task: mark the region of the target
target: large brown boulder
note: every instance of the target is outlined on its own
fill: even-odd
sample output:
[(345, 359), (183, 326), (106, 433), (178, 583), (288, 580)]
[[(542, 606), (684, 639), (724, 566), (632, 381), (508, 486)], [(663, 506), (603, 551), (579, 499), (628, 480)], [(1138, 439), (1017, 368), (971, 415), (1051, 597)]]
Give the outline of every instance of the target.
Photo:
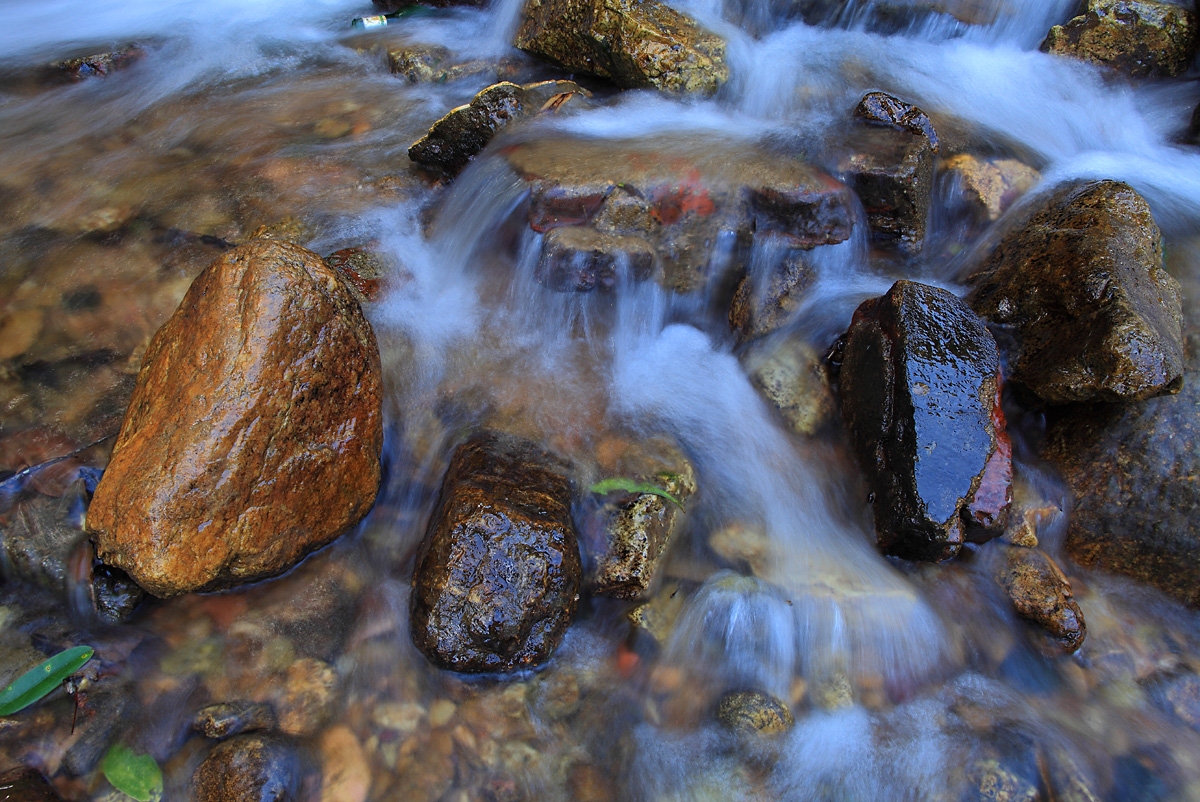
[(877, 540), (882, 551), (911, 559), (940, 560), (956, 555), (971, 527), (994, 536), (1002, 529), (1011, 500), (1011, 457), (999, 402), (999, 360), (996, 344), (985, 325), (966, 305), (944, 290), (908, 281), (899, 281), (883, 297), (866, 301), (856, 311), (845, 341), (841, 374), (842, 410), (853, 446), (873, 492)]
[(1162, 396), (1137, 404), (1093, 404), (1072, 406), (1050, 423), (1042, 455), (1059, 468), (1073, 496), (1065, 544), (1070, 555), (1081, 565), (1127, 575), (1148, 583), (1192, 606), (1200, 606), (1200, 499), (1200, 423), (1200, 335), (1190, 326), (1187, 341), (1188, 371), (1180, 394)]
[(1195, 53), (1197, 32), (1197, 19), (1194, 11), (1180, 4), (1150, 0), (1088, 0), (1086, 11), (1065, 24), (1053, 27), (1041, 45), (1042, 52), (1068, 56), (1118, 69), (1136, 77), (1177, 75), (1187, 70)]
[(623, 88), (656, 88), (670, 93), (712, 95), (730, 77), (725, 60), (725, 41), (700, 27), (693, 19), (656, 0), (527, 0), (515, 42), (518, 48), (571, 72), (581, 72), (607, 78)]
[(95, 493), (86, 520), (102, 560), (123, 570), (157, 596), (221, 588), (279, 574), (356, 524), (372, 506), (379, 485), (382, 438), (380, 359), (374, 333), (344, 281), (316, 255), (295, 245), (258, 239), (226, 253), (196, 278), (177, 310), (151, 340), (109, 465)]
[(1163, 268), (1162, 238), (1145, 200), (1126, 184), (1109, 180), (1069, 184), (1037, 200), (1018, 224), (1008, 230), (977, 271), (966, 279), (973, 288), (966, 300), (975, 311), (1013, 340), (1007, 377), (1027, 387), (1047, 402), (1140, 400), (1178, 389), (1183, 367), (1181, 293), (1178, 283)]
[(550, 658), (575, 614), (582, 571), (576, 535), (571, 516), (572, 488), (565, 465), (528, 442), (497, 435), (482, 435), (457, 448), (444, 479), (440, 499), (417, 558), (411, 598), (412, 636), (416, 645), (436, 666), (462, 672), (503, 672), (540, 665)]

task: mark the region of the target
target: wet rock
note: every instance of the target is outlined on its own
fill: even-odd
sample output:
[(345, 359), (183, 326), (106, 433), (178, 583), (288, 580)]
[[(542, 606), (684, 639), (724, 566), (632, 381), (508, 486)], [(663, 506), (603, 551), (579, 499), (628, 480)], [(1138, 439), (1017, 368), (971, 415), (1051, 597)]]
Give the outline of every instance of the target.
[(117, 50), (99, 53), (68, 59), (54, 64), (53, 69), (75, 81), (96, 77), (105, 77), (112, 72), (127, 67), (140, 60), (147, 54), (140, 45), (132, 44)]
[(269, 704), (244, 701), (236, 701), (210, 705), (198, 711), (192, 720), (192, 727), (206, 737), (215, 740), (220, 740), (245, 733), (263, 730), (272, 731), (279, 725), (273, 707)]
[(1185, 675), (1174, 678), (1167, 682), (1164, 696), (1168, 707), (1178, 718), (1196, 730), (1200, 730), (1200, 678), (1195, 675)]
[(379, 356), (374, 334), (343, 281), (312, 252), (276, 241), (258, 239), (224, 254), (196, 279), (174, 316), (157, 333), (150, 344), (111, 461), (95, 493), (86, 521), (102, 560), (125, 571), (150, 592), (163, 597), (201, 589), (214, 589), (278, 574), (357, 523), (371, 507), (379, 484), (382, 425)]
[(434, 124), (426, 135), (411, 146), (408, 152), (410, 159), (424, 167), (456, 175), (484, 148), (499, 131), (512, 121), (537, 113), (551, 100), (544, 98), (548, 84), (560, 98), (559, 104), (577, 96), (582, 98), (587, 92), (568, 80), (522, 86), (509, 82), (495, 84), (479, 92), (468, 104), (455, 108)]
[(725, 694), (718, 703), (716, 714), (718, 721), (727, 728), (739, 733), (766, 735), (779, 735), (791, 729), (794, 724), (794, 718), (788, 706), (780, 700), (769, 694), (756, 691), (741, 691)]
[(322, 772), (322, 785), (319, 802), (365, 802), (370, 792), (372, 777), (371, 764), (362, 745), (352, 731), (344, 725), (338, 725), (322, 733), (319, 742)]
[(767, 402), (778, 410), (790, 430), (799, 435), (810, 436), (816, 433), (832, 418), (835, 402), (824, 360), (801, 337), (792, 337), (748, 353), (744, 360), (751, 382)]
[(386, 276), (400, 272), (395, 265), (389, 264), (389, 259), (374, 251), (365, 248), (347, 247), (328, 255), (324, 259), (327, 265), (338, 271), (346, 281), (360, 304), (376, 301), (381, 295), (384, 281)]
[(545, 236), (536, 275), (538, 282), (562, 292), (590, 292), (597, 289), (612, 289), (622, 277), (628, 280), (644, 280), (652, 274), (654, 265), (654, 254), (650, 245), (641, 238), (607, 233), (581, 226), (565, 226), (550, 230)]
[(635, 631), (648, 638), (650, 642), (660, 647), (665, 646), (669, 641), (676, 622), (688, 597), (679, 584), (674, 582), (666, 582), (654, 594), (651, 599), (632, 608), (626, 616)]
[(120, 732), (129, 703), (130, 688), (128, 683), (118, 682), (92, 683), (87, 692), (87, 716), (80, 715), (75, 723), (74, 732), (68, 748), (63, 756), (62, 767), (69, 776), (81, 777), (87, 775), (95, 769)]
[(655, 487), (673, 496), (678, 505), (660, 495), (646, 492), (620, 493), (622, 500), (603, 506), (599, 513), (605, 540), (594, 556), (596, 564), (588, 583), (594, 594), (626, 599), (643, 598), (657, 577), (659, 565), (683, 524), (684, 512), (697, 488), (693, 467), (676, 444), (663, 436), (645, 441), (622, 458), (616, 469), (618, 476)]
[(1187, 345), (1188, 372), (1179, 395), (1162, 396), (1134, 405), (1093, 404), (1074, 407), (1050, 423), (1042, 455), (1060, 469), (1074, 500), (1068, 512), (1066, 548), (1074, 560), (1085, 566), (1127, 575), (1151, 584), (1190, 605), (1200, 606), (1200, 523), (1193, 511), (1200, 508), (1200, 490), (1193, 478), (1200, 474), (1200, 455), (1194, 445), (1200, 441), (1200, 375), (1194, 367), (1200, 363), (1200, 342), (1189, 326)]
[(195, 802), (292, 802), (299, 799), (303, 780), (302, 759), (293, 743), (282, 736), (258, 734), (236, 736), (217, 745), (195, 771), (192, 780), (192, 789)]
[(934, 154), (939, 152), (938, 136), (931, 120), (921, 109), (886, 93), (877, 91), (868, 93), (863, 97), (854, 112), (854, 117), (868, 123), (910, 132), (924, 137), (929, 143)]
[(250, 235), (248, 240), (261, 239), (270, 239), (302, 246), (314, 239), (317, 233), (313, 227), (301, 220), (290, 217), (259, 226)]
[(921, 250), (928, 219), (934, 172), (934, 150), (929, 138), (908, 128), (861, 124), (849, 131), (839, 144), (841, 155), (837, 159), (837, 171), (858, 196), (865, 210), (872, 238), (893, 243), (904, 253), (915, 256)]
[(1036, 786), (1020, 773), (1014, 771), (996, 759), (981, 759), (974, 762), (967, 770), (968, 792), (965, 797), (970, 802), (1035, 802), (1041, 798)]
[[(999, 534), (1010, 499), (1011, 468), (999, 399), (998, 353), (993, 338), (972, 311), (947, 291), (901, 280), (884, 297), (864, 302), (856, 311), (847, 336), (841, 373), (842, 410), (853, 445), (873, 492), (878, 545), (887, 553), (912, 559), (940, 560), (955, 556), (964, 540), (965, 520), (991, 521), (990, 533)], [(984, 496), (993, 500), (994, 508), (988, 513), (972, 509)]]
[(1010, 229), (967, 282), (973, 287), (966, 300), (975, 311), (1013, 340), (1007, 376), (1049, 402), (1141, 400), (1178, 389), (1182, 374), (1181, 293), (1178, 283), (1163, 269), (1161, 236), (1145, 200), (1126, 184), (1110, 181), (1069, 184), (1038, 200), (1016, 226)]
[(457, 449), (444, 479), (439, 501), (417, 558), (411, 602), (413, 642), (437, 666), (463, 672), (505, 672), (547, 662), (574, 616), (581, 577), (581, 563), (570, 511), (572, 492), (566, 465), (525, 441), (494, 435), (479, 435)]
[(388, 49), (388, 61), (391, 72), (407, 79), (410, 84), (425, 83), (443, 83), (469, 77), (496, 72), (496, 65), (483, 60), (456, 61), (449, 49), (438, 45), (417, 44)]
[(26, 767), (16, 767), (0, 773), (0, 800), (7, 802), (62, 802), (62, 799), (41, 773), (34, 769)]
[(1065, 651), (1074, 652), (1081, 646), (1086, 635), (1086, 627), (1082, 612), (1072, 596), (1070, 583), (1056, 563), (1038, 548), (1005, 547), (1003, 563), (999, 570), (999, 582), (1011, 600), (1018, 615), (1038, 625), (1054, 637)]
[(743, 342), (772, 333), (788, 323), (799, 308), (802, 298), (814, 279), (814, 270), (805, 250), (791, 250), (780, 262), (777, 269), (771, 271), (765, 276), (758, 276), (748, 273), (739, 281), (730, 305), (729, 320), (732, 329)]
[(655, 88), (671, 93), (712, 95), (730, 77), (725, 60), (725, 41), (700, 27), (693, 19), (656, 0), (527, 0), (515, 40), (517, 48), (570, 72), (581, 72), (607, 78), (623, 88)]
[(1135, 77), (1179, 75), (1188, 68), (1195, 53), (1197, 30), (1197, 18), (1194, 11), (1179, 4), (1149, 0), (1088, 0), (1086, 11), (1065, 24), (1053, 27), (1041, 45), (1042, 52), (1069, 56), (1093, 63), (1115, 68)]
[(811, 25), (832, 26), (858, 24), (873, 32), (893, 33), (926, 24), (940, 15), (964, 25), (988, 25), (996, 19), (997, 5), (976, 0), (786, 0), (779, 5), (789, 17), (799, 16)]
[(535, 140), (503, 149), (504, 158), (529, 189), (527, 221), (533, 230), (545, 233), (561, 227), (589, 227), (603, 233), (641, 239), (654, 250), (655, 279), (664, 286), (682, 293), (706, 288), (725, 265), (711, 263), (712, 243), (728, 242), (734, 251), (746, 245), (755, 233), (775, 234), (790, 247), (799, 248), (844, 241), (851, 232), (851, 198), (847, 188), (806, 163), (741, 142), (691, 139), (687, 141), (604, 142), (595, 140)]
[(972, 211), (974, 216), (981, 221), (994, 222), (1022, 195), (1040, 181), (1040, 173), (1017, 159), (981, 158), (968, 154), (960, 154), (943, 161), (940, 169), (952, 181), (956, 182), (963, 199)]
[(301, 658), (288, 667), (277, 704), (280, 731), (290, 735), (301, 736), (312, 735), (322, 729), (333, 716), (341, 696), (341, 683), (336, 667), (324, 661), (312, 658)]
[(733, 522), (712, 531), (708, 539), (708, 546), (725, 564), (732, 568), (756, 577), (765, 578), (769, 573), (769, 562), (772, 557), (772, 544), (769, 536), (762, 528), (739, 522)]

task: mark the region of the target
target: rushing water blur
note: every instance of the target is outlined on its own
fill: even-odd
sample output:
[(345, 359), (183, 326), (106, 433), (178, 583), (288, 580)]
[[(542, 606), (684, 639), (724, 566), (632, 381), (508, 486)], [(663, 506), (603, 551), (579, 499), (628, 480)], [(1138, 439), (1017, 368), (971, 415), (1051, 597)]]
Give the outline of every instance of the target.
[[(321, 725), (351, 729), (372, 771), (370, 799), (873, 800), (958, 798), (979, 761), (1021, 762), (1040, 749), (1032, 774), (1065, 789), (1076, 776), (1120, 799), (1200, 799), (1200, 735), (1161, 706), (1153, 671), (1200, 670), (1197, 615), (1129, 583), (1073, 571), (1090, 632), (1081, 657), (1049, 659), (1007, 605), (984, 588), (983, 560), (902, 571), (874, 551), (866, 493), (840, 448), (789, 434), (753, 388), (715, 300), (622, 281), (610, 296), (556, 294), (532, 280), (540, 234), (502, 243), (525, 189), (489, 150), (448, 188), (416, 176), (405, 150), (433, 121), (490, 82), (484, 77), (412, 86), (386, 72), (381, 43), (440, 43), (464, 59), (507, 57), (520, 3), (500, 0), (490, 10), (452, 10), (355, 37), (346, 24), (370, 7), (345, 0), (234, 2), (3, 2), (0, 16), (0, 291), (3, 436), (39, 426), (65, 438), (29, 465), (115, 432), (146, 340), (221, 246), (289, 216), (305, 221), (314, 251), (368, 244), (396, 259), (384, 298), (367, 309), (379, 333), (389, 393), (387, 484), (365, 525), (285, 578), (235, 593), (159, 603), (123, 627), (77, 626), (55, 637), (102, 642), (120, 674), (97, 682), (138, 684), (104, 736), (138, 742), (168, 766), (170, 792), (182, 795), (198, 752), (179, 732), (192, 708), (225, 698), (268, 698), (307, 654), (335, 665), (344, 688)], [(1200, 266), (1200, 150), (1174, 144), (1196, 99), (1189, 82), (1132, 85), (1036, 50), (1048, 27), (1074, 12), (1068, 0), (963, 0), (881, 32), (870, 3), (852, 3), (819, 28), (788, 17), (773, 4), (678, 3), (728, 39), (733, 77), (714, 100), (678, 100), (643, 91), (599, 94), (594, 107), (536, 124), (536, 136), (642, 140), (698, 148), (771, 140), (820, 163), (861, 94), (879, 88), (915, 102), (947, 128), (1028, 160), (1044, 174), (1039, 190), (1074, 175), (1126, 180), (1147, 197), (1167, 237), (1172, 268), (1189, 290)], [(596, 447), (609, 434), (673, 433), (697, 466), (701, 494), (664, 573), (679, 590), (678, 625), (661, 649), (630, 641), (621, 604), (589, 601), (550, 668), (509, 682), (462, 682), (431, 669), (407, 639), (407, 580), (449, 451), (465, 431), (486, 421), (541, 439), (593, 473)], [(898, 274), (873, 260), (861, 225), (848, 242), (815, 250), (816, 281), (791, 322), (815, 343), (831, 344), (862, 300), (886, 291)], [(796, 728), (769, 746), (740, 743), (714, 725), (710, 708), (722, 691), (760, 687), (797, 706)], [(46, 62), (141, 42), (145, 57), (108, 78), (46, 88), (31, 75)], [(926, 253), (907, 274), (949, 288), (973, 244), (937, 207)], [(739, 525), (760, 535), (756, 577), (730, 572), (706, 546), (710, 532)], [(38, 616), (65, 621), (56, 601), (9, 592), (0, 611), (6, 637)], [(0, 738), (6, 759), (59, 767), (53, 738), (12, 745)], [(1064, 491), (1035, 464), (1020, 466), (1052, 501)], [(779, 251), (764, 237), (751, 256), (769, 263)], [(724, 267), (729, 243), (714, 242), (710, 263)], [(88, 799), (97, 786), (78, 781), (66, 791)]]

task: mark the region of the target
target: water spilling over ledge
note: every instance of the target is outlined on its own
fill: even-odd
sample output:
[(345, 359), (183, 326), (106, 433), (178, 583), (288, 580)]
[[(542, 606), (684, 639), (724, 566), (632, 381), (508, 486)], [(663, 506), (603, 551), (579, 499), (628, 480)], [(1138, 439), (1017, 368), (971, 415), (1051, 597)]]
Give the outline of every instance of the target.
[[(3, 776), (68, 800), (114, 799), (120, 745), (162, 767), (165, 799), (365, 800), (1200, 800), (1200, 620), (1196, 533), (1200, 153), (1193, 51), (1130, 64), (1073, 49), (1084, 17), (1075, 2), (1034, 0), (681, 0), (665, 5), (539, 3), (540, 41), (522, 24), (524, 2), (496, 0), (489, 7), (442, 7), (364, 33), (348, 26), (374, 9), (354, 1), (7, 4), (0, 13), (0, 686), (54, 654), (86, 643), (96, 654), (67, 685), (0, 722), (0, 771), (30, 766), (37, 774)], [(243, 343), (224, 340), (217, 314), (191, 353), (174, 338), (150, 342), (213, 261), (267, 252), (310, 263), (322, 301), (304, 308), (361, 308), (378, 341), (382, 485), (363, 521), (296, 565), (314, 547), (256, 546), (273, 578), (238, 586), (236, 561), (224, 567), (219, 592), (150, 599), (127, 574), (103, 562), (109, 516), (82, 515), (108, 465), (131, 399), (158, 359), (183, 348), (183, 363), (202, 365), (183, 400), (234, 417), (228, 449), (186, 442), (223, 499), (243, 480), (273, 501), (251, 503), (249, 517), (293, 544), (300, 513), (338, 518), (332, 479), (293, 505), (271, 484), (287, 471), (236, 480), (229, 454), (258, 453), (254, 430), (269, 428), (262, 464), (306, 472), (347, 443), (352, 424), (322, 423), (330, 444), (287, 452), (290, 425), (316, 419), (305, 402), (336, 420), (335, 376), (352, 386), (348, 359), (322, 357), (323, 328), (263, 300), (261, 323), (243, 305), (227, 316), (251, 332), (272, 324), (296, 362), (253, 367)], [(908, 472), (943, 495), (937, 523), (955, 534), (945, 562), (915, 562), (881, 553), (919, 532), (881, 477)], [(409, 150), (438, 121), (458, 110), (453, 176), (418, 166)], [(963, 329), (923, 322), (942, 307), (967, 320), (973, 349), (999, 357), (949, 371)], [(881, 296), (935, 299), (895, 320), (878, 311)], [(205, 507), (217, 494), (180, 481), (170, 501)], [(1087, 344), (1087, 363), (1073, 374), (1045, 354)], [(1138, 25), (1156, 26), (1184, 5), (1140, 3)], [(254, 404), (239, 382), (249, 374), (279, 377)], [(1092, 0), (1092, 27), (1132, 23)], [(923, 432), (960, 432), (964, 408), (978, 419), (969, 436), (921, 439)], [(214, 430), (202, 410), (172, 425)], [(559, 42), (553, 25), (584, 25)]]

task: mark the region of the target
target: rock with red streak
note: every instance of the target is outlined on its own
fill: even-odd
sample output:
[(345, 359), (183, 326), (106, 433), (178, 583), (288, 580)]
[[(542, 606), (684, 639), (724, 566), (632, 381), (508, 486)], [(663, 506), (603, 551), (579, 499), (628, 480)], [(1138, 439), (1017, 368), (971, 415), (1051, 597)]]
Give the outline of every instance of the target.
[(528, 442), (507, 436), (488, 434), (475, 437), (457, 449), (445, 476), (438, 505), (418, 554), (411, 598), (411, 630), (415, 644), (436, 666), (462, 672), (506, 672), (539, 665), (549, 660), (574, 616), (582, 574), (581, 561), (570, 510), (573, 496), (567, 465)]
[(846, 337), (841, 374), (842, 410), (853, 445), (873, 493), (878, 546), (887, 553), (912, 559), (941, 560), (954, 556), (972, 531), (978, 539), (1001, 534), (1011, 500), (1011, 469), (1003, 432), (1004, 418), (998, 407), (999, 364), (996, 343), (984, 324), (969, 308), (947, 291), (912, 282), (900, 280), (883, 297), (864, 302), (856, 312)]
[(300, 247), (274, 240), (255, 240), (226, 253), (198, 276), (177, 310), (150, 342), (110, 463), (94, 495), (86, 520), (102, 560), (123, 570), (150, 592), (163, 597), (191, 591), (218, 589), (279, 574), (356, 524), (372, 506), (379, 485), (382, 430), (380, 359), (374, 333), (343, 279), (316, 255)]
[(608, 234), (631, 238), (625, 252), (641, 261), (645, 243), (653, 252), (655, 280), (668, 288), (684, 292), (708, 288), (716, 277), (710, 256), (715, 242), (728, 242), (735, 251), (756, 234), (774, 234), (796, 249), (841, 242), (849, 237), (853, 221), (853, 200), (849, 189), (825, 173), (804, 162), (750, 144), (713, 140), (606, 142), (590, 140), (533, 140), (503, 149), (504, 158), (529, 190), (527, 216), (530, 229), (544, 233), (562, 227), (590, 228)]

